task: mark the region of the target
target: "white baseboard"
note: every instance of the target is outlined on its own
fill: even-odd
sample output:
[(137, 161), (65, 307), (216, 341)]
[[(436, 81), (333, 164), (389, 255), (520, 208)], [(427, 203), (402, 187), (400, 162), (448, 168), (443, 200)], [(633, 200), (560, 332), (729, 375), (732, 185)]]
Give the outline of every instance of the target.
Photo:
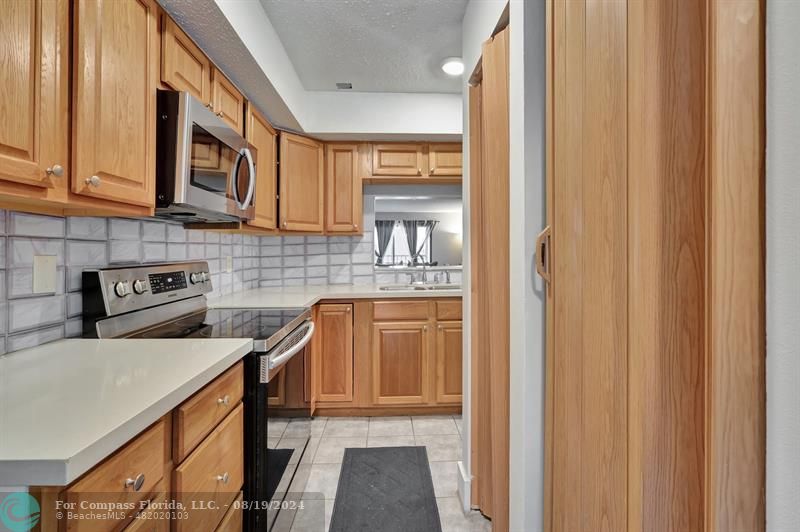
[(471, 477), (468, 473), (463, 462), (459, 461), (457, 465), (459, 470), (458, 481), (458, 494), (462, 505), (462, 509), (465, 513), (471, 511)]

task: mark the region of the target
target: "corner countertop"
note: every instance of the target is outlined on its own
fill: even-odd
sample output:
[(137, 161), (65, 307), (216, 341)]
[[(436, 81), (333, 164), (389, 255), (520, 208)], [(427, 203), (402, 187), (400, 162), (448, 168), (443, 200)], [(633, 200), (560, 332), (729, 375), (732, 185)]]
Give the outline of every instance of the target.
[(252, 339), (67, 339), (16, 352), (0, 357), (0, 486), (63, 486), (72, 482), (204, 386), (252, 350)]
[(400, 290), (385, 291), (380, 289), (380, 285), (307, 285), (294, 287), (265, 287), (237, 292), (209, 300), (207, 305), (211, 308), (290, 308), (309, 307), (322, 300), (354, 299), (436, 298), (453, 297), (462, 297), (462, 289)]

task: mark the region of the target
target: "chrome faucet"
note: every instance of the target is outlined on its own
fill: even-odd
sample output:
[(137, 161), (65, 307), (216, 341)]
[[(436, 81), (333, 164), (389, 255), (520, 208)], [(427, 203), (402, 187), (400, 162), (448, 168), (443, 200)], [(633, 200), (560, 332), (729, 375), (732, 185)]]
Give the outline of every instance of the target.
[(445, 270), (444, 272), (446, 280), (446, 284), (451, 284), (450, 270)]

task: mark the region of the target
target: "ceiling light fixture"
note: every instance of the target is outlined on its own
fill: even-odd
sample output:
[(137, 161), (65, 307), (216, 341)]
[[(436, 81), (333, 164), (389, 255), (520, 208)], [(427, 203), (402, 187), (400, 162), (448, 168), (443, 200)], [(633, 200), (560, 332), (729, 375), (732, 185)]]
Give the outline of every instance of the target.
[(461, 58), (455, 57), (449, 57), (444, 59), (441, 66), (442, 70), (447, 74), (451, 76), (461, 76), (464, 71), (464, 66), (463, 62)]

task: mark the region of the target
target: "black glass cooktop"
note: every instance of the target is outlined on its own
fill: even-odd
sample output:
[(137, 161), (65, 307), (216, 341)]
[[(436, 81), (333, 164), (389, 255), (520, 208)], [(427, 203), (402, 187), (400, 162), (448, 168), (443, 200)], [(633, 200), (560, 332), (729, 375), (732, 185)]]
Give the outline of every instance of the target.
[[(256, 310), (248, 309), (218, 309), (208, 310), (187, 316), (135, 334), (130, 338), (252, 338), (258, 340), (268, 340), (272, 338), (290, 324), (309, 312), (307, 308), (296, 308), (294, 309)], [(284, 332), (282, 336), (288, 333), (292, 329)]]

